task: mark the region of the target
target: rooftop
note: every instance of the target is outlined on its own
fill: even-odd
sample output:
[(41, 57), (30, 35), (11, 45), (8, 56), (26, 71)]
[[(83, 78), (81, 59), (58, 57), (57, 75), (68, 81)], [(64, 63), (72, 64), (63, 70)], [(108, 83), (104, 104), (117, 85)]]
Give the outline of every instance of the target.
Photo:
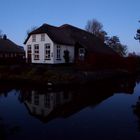
[(24, 52), (23, 47), (19, 46), (9, 39), (8, 39), (6, 35), (4, 35), (3, 38), (0, 38), (0, 52), (4, 52), (2, 53), (8, 52), (6, 53), (12, 52), (16, 52), (20, 53)]
[(29, 34), (24, 43), (25, 45), (31, 35), (34, 34), (38, 34), (45, 33), (50, 37), (52, 41), (58, 44), (69, 45), (75, 46), (75, 44), (79, 43), (81, 45), (91, 52), (101, 53), (116, 54), (111, 48), (107, 47), (101, 39), (90, 33), (84, 30), (74, 26), (67, 24), (62, 25), (58, 27), (47, 24), (44, 24), (35, 30), (29, 33)]

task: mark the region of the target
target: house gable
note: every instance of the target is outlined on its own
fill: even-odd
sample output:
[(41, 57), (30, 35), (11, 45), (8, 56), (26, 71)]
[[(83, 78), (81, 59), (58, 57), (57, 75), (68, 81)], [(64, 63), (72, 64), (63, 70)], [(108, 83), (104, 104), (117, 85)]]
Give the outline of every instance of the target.
[[(26, 43), (25, 49), (26, 53), (26, 59), (27, 57), (27, 50), (28, 52), (27, 48), (29, 44), (31, 47), (31, 62), (34, 63), (53, 63), (54, 61), (53, 56), (52, 58), (54, 50), (53, 49), (54, 43), (46, 33), (44, 35), (44, 39), (42, 42), (41, 37), (42, 33), (38, 34), (31, 34), (28, 39)], [(45, 57), (45, 46), (48, 45), (50, 46), (50, 58), (48, 61)], [(35, 58), (35, 50), (36, 52), (35, 47), (37, 44), (39, 48), (38, 53), (38, 57), (40, 58), (36, 59)], [(33, 36), (35, 36), (35, 41), (33, 41)]]
[(70, 45), (74, 45), (75, 42), (74, 41), (70, 36), (70, 34), (64, 30), (62, 30), (58, 27), (52, 26), (47, 24), (43, 24), (43, 25), (30, 33), (29, 34), (24, 43), (25, 45), (26, 43), (30, 37), (31, 35), (36, 34), (46, 33), (50, 38), (51, 40), (57, 44)]

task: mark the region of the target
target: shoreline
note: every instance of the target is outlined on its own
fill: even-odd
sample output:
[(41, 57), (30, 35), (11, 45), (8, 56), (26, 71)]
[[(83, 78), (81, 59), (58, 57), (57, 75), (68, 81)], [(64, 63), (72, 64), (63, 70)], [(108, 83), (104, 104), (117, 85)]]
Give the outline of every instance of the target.
[(15, 65), (17, 66), (0, 66), (0, 83), (8, 83), (26, 86), (47, 87), (55, 88), (60, 87), (73, 87), (93, 84), (102, 82), (102, 81), (119, 79), (124, 78), (125, 78), (137, 75), (137, 73), (128, 72), (128, 71), (120, 69), (114, 70), (109, 69), (97, 71), (82, 71), (74, 69), (71, 67), (67, 67), (63, 66), (59, 67), (49, 67), (49, 68), (45, 66), (32, 66), (24, 65), (26, 66), (19, 65)]

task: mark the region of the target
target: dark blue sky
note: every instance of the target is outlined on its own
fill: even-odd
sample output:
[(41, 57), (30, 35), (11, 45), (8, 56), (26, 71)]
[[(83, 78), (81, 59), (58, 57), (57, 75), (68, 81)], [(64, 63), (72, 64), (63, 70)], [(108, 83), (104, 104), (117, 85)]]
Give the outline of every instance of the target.
[(44, 23), (46, 23), (57, 26), (67, 23), (84, 29), (87, 21), (94, 18), (101, 22), (104, 26), (104, 30), (111, 36), (116, 34), (120, 39), (123, 44), (128, 45), (129, 51), (133, 51), (140, 52), (140, 44), (134, 38), (136, 31), (140, 26), (140, 23), (137, 21), (140, 20), (139, 10), (140, 8), (140, 0), (0, 0), (0, 28), (11, 40), (15, 41), (18, 45), (23, 45), (27, 30), (34, 26), (40, 26)]

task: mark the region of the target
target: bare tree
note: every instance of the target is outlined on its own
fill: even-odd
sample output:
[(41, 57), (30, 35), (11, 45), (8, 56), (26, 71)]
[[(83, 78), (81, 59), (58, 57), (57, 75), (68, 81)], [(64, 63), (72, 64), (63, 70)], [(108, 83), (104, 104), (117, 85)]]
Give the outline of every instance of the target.
[[(90, 32), (91, 33), (102, 40), (107, 46), (111, 48), (115, 51), (121, 56), (122, 56), (126, 55), (127, 51), (127, 46), (122, 44), (121, 43), (119, 37), (115, 36), (110, 37), (108, 36), (106, 31), (103, 30), (103, 24), (96, 20), (97, 19), (93, 19), (88, 21), (86, 26), (85, 27), (86, 31)], [(139, 41), (140, 39), (140, 30), (138, 31), (139, 33)]]
[(86, 27), (85, 25), (85, 30), (100, 38), (101, 40), (105, 41), (107, 36), (107, 31), (106, 33), (103, 29), (103, 24), (96, 20), (97, 19), (91, 19), (93, 20), (88, 20), (87, 23)]
[(100, 22), (95, 19), (91, 19), (93, 20), (88, 20), (87, 24), (85, 28), (87, 31), (95, 35), (101, 32), (103, 27), (103, 26)]
[(26, 31), (25, 40), (31, 32), (37, 29), (37, 26), (32, 26), (31, 28)]
[(30, 35), (28, 34), (37, 29), (37, 26), (32, 26), (31, 28), (26, 31), (27, 35)]

